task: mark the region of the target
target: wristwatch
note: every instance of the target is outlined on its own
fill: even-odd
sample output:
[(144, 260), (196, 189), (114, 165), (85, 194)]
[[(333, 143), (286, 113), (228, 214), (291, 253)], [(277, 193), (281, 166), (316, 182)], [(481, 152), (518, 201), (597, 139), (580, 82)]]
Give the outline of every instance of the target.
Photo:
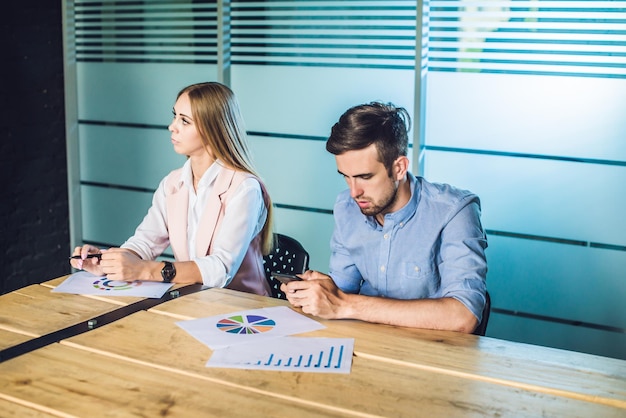
[(161, 275), (163, 279), (163, 282), (167, 283), (171, 283), (174, 278), (176, 274), (176, 270), (174, 266), (171, 262), (167, 261), (163, 261), (165, 265), (161, 271)]

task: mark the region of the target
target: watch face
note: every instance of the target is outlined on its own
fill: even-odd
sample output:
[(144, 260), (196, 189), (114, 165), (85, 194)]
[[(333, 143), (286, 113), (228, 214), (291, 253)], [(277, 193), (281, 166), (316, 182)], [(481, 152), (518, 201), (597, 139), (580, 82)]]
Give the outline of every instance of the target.
[(161, 275), (163, 279), (163, 281), (168, 283), (171, 282), (174, 277), (176, 273), (175, 267), (174, 267), (172, 263), (168, 262), (165, 262), (165, 265), (161, 271)]

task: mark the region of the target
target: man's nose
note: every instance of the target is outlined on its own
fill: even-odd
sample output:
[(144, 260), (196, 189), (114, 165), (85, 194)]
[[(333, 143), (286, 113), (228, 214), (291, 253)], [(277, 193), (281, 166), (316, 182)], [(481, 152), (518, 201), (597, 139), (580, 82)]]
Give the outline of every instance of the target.
[(362, 189), (359, 185), (357, 181), (357, 179), (352, 179), (349, 181), (349, 185), (351, 196), (352, 198), (356, 198), (362, 195)]

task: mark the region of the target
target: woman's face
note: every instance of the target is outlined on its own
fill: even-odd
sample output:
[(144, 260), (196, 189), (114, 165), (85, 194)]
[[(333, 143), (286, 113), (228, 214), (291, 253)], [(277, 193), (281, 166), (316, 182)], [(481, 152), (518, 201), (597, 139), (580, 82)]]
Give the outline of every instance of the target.
[(200, 134), (192, 117), (191, 105), (188, 94), (184, 92), (177, 100), (173, 109), (173, 119), (168, 128), (171, 133), (171, 140), (175, 151), (179, 154), (191, 157), (205, 155), (207, 152), (205, 148)]

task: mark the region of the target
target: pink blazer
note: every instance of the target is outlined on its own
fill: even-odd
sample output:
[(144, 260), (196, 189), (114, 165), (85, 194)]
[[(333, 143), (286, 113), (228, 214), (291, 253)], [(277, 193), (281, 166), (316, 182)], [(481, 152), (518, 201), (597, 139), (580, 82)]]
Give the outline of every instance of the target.
[[(195, 252), (197, 257), (202, 257), (211, 254), (211, 248), (215, 236), (220, 227), (228, 201), (241, 182), (247, 178), (256, 178), (262, 189), (266, 207), (269, 203), (267, 192), (262, 182), (251, 174), (222, 167), (209, 198), (198, 227)], [(182, 186), (180, 179), (182, 169), (178, 169), (171, 172), (168, 176), (165, 189), (167, 214), (170, 244), (177, 261), (190, 261), (187, 239), (188, 204), (188, 189)], [(270, 288), (265, 276), (263, 265), (261, 247), (261, 238), (260, 234), (253, 238), (245, 255), (241, 265), (231, 281), (225, 288), (263, 295), (270, 296)]]

